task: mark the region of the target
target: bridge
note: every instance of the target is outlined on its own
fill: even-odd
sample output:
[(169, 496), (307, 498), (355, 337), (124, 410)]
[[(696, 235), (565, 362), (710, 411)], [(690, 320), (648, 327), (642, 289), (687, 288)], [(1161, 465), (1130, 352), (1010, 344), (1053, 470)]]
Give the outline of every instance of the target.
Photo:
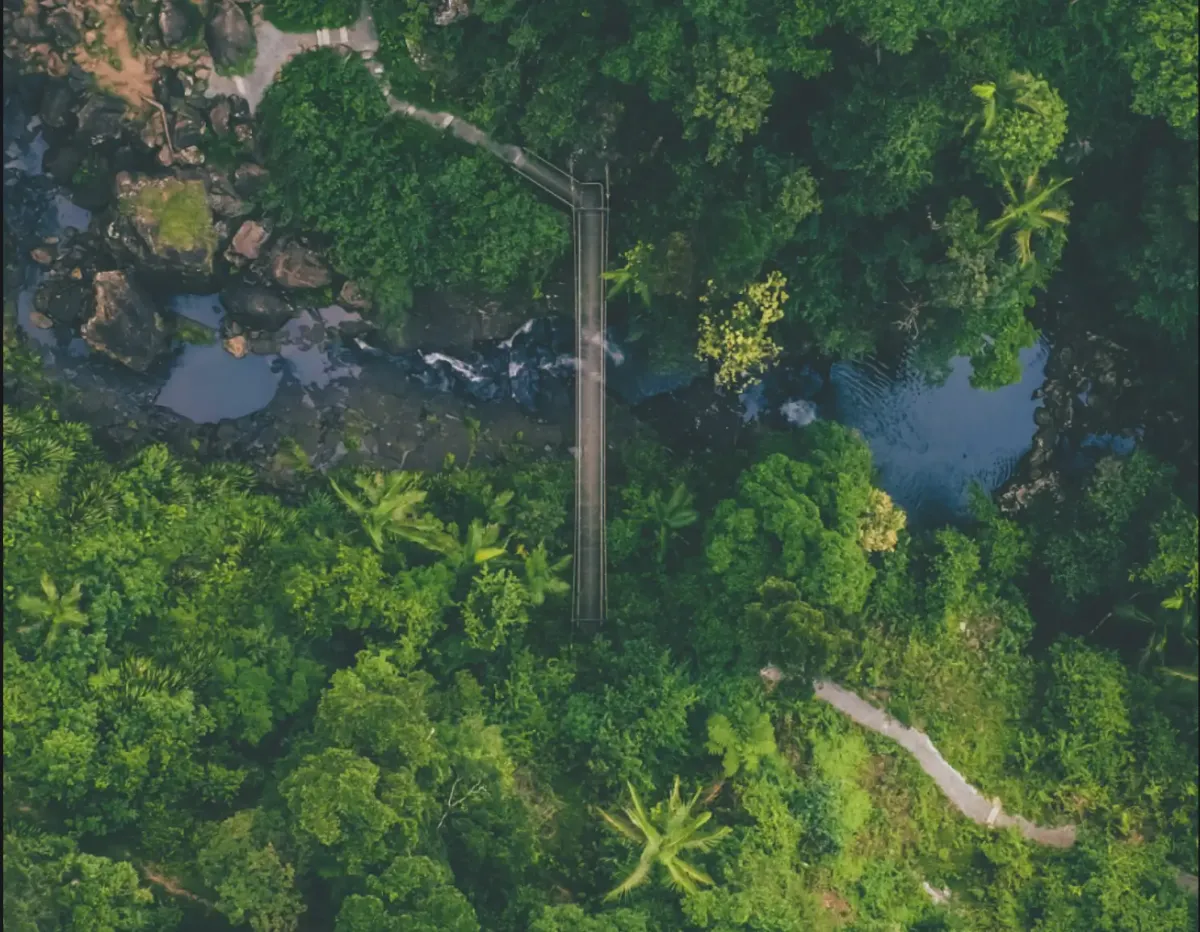
[(284, 34), (264, 20), (256, 25), (259, 49), (253, 73), (245, 78), (213, 76), (206, 94), (238, 94), (245, 97), (252, 113), (284, 63), (308, 49), (330, 45), (344, 53), (362, 55), (393, 112), (478, 147), (500, 159), (572, 212), (575, 267), (576, 365), (576, 483), (573, 621), (590, 628), (602, 624), (606, 611), (605, 478), (605, 337), (606, 323), (604, 274), (607, 263), (608, 185), (597, 180), (582, 182), (524, 149), (495, 142), (483, 130), (449, 113), (432, 111), (392, 96), (382, 65), (373, 59), (379, 44), (372, 18), (366, 8), (356, 25), (338, 30), (336, 38), (330, 29), (304, 34)]
[(573, 227), (576, 335), (576, 454), (573, 622), (591, 629), (603, 623), (606, 612), (605, 467), (606, 317), (604, 275), (606, 268), (608, 228), (608, 188), (600, 181), (582, 182), (533, 154), (515, 146), (496, 143), (480, 129), (446, 112), (433, 112), (386, 94), (391, 110), (488, 151), (571, 210)]

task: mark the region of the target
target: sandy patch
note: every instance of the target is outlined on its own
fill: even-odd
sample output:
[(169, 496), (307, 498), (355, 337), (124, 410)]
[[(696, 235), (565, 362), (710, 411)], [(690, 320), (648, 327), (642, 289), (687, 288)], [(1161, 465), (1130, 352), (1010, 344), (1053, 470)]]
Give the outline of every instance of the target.
[(146, 98), (153, 98), (153, 84), (156, 68), (161, 65), (176, 67), (204, 64), (211, 68), (211, 59), (205, 50), (168, 51), (151, 56), (134, 50), (130, 40), (126, 20), (115, 0), (92, 0), (91, 7), (103, 21), (98, 30), (104, 47), (89, 51), (82, 42), (73, 52), (74, 61), (94, 76), (99, 87), (124, 99), (137, 111), (146, 106)]

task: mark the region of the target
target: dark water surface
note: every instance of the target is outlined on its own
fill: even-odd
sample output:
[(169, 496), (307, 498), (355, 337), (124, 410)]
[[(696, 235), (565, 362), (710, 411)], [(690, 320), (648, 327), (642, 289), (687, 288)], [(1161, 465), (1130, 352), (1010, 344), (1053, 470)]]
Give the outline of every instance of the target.
[[(831, 418), (860, 430), (872, 449), (882, 484), (917, 522), (949, 518), (963, 513), (969, 484), (977, 481), (989, 492), (1000, 487), (1029, 448), (1035, 428), (1033, 391), (1042, 384), (1049, 347), (1042, 345), (1022, 353), (1023, 376), (1020, 384), (989, 392), (969, 387), (970, 362), (955, 358), (946, 382), (931, 386), (907, 365), (889, 367), (873, 361), (834, 364), (828, 383), (802, 363), (780, 367), (740, 398), (744, 422), (761, 420), (780, 428), (801, 429), (819, 418)], [(213, 341), (206, 345), (180, 345), (154, 402), (194, 421), (207, 423), (243, 417), (270, 405), (284, 379), (295, 380), (307, 391), (358, 378), (365, 356), (383, 357), (413, 383), (413, 389), (449, 393), (470, 402), (513, 402), (531, 414), (544, 415), (570, 405), (574, 345), (569, 318), (529, 321), (507, 339), (480, 343), (462, 359), (430, 348), (389, 355), (338, 335), (338, 326), (359, 317), (337, 306), (303, 311), (276, 335), (273, 351), (236, 358), (224, 349), (217, 335), (225, 312), (216, 295), (163, 295), (163, 311), (173, 311), (213, 330)], [(42, 270), (27, 259), (28, 248), (42, 238), (89, 227), (91, 216), (41, 172), (46, 143), (36, 117), (19, 125), (5, 107), (4, 205), (7, 225), (17, 232), (25, 258), (16, 297), (20, 324), (47, 352), (47, 364), (90, 365), (82, 340), (31, 326), (29, 315)], [(614, 339), (609, 346), (610, 385), (617, 394), (632, 403), (681, 389), (696, 379), (693, 372), (657, 373)], [(1097, 438), (1088, 453), (1128, 452), (1124, 438)]]
[(1009, 478), (1022, 455), (1029, 450), (1036, 427), (1033, 412), (1042, 404), (1031, 396), (1042, 383), (1050, 348), (1043, 343), (1021, 352), (1022, 377), (1019, 383), (988, 392), (970, 387), (971, 364), (964, 356), (952, 359), (950, 375), (942, 385), (932, 385), (905, 363), (891, 369), (873, 361), (834, 364), (830, 374), (833, 391), (831, 416), (861, 432), (871, 447), (882, 485), (915, 521), (933, 521), (964, 514), (969, 486), (975, 481), (991, 494)]

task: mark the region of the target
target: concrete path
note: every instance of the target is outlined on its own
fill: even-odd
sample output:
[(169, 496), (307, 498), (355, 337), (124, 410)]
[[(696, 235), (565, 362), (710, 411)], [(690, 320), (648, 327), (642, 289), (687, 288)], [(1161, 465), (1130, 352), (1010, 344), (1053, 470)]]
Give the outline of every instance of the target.
[[(1024, 837), (1044, 845), (1066, 848), (1074, 844), (1077, 830), (1073, 825), (1050, 828), (1040, 827), (1019, 816), (1010, 816), (1003, 812), (1000, 799), (989, 801), (973, 787), (943, 758), (926, 734), (906, 726), (852, 692), (830, 681), (819, 680), (814, 683), (815, 698), (826, 702), (864, 727), (896, 742), (914, 756), (925, 773), (932, 777), (947, 798), (963, 813), (977, 823), (993, 827), (1017, 826)], [(1196, 875), (1180, 871), (1175, 878), (1176, 885), (1186, 893), (1196, 897), (1200, 888), (1200, 880)]]
[(924, 771), (931, 777), (954, 806), (978, 824), (997, 827), (1017, 826), (1024, 837), (1041, 844), (1057, 847), (1069, 847), (1075, 843), (1076, 830), (1074, 825), (1051, 828), (1040, 827), (1019, 816), (1005, 814), (999, 799), (989, 801), (972, 786), (943, 758), (926, 734), (904, 725), (852, 692), (832, 682), (822, 680), (814, 683), (815, 697), (828, 703), (861, 725), (896, 742), (914, 756)]
[(371, 16), (365, 11), (359, 21), (350, 27), (299, 34), (285, 33), (256, 14), (255, 28), (257, 51), (253, 73), (245, 76), (224, 77), (214, 73), (210, 78), (206, 96), (239, 95), (248, 101), (250, 112), (254, 112), (279, 71), (290, 59), (303, 52), (326, 46), (341, 46), (359, 53), (374, 54), (379, 44)]

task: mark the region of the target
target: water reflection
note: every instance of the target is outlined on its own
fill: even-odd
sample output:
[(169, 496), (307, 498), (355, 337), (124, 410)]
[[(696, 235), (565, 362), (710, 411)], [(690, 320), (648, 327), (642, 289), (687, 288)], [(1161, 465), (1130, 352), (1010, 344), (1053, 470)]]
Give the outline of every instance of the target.
[(971, 364), (964, 356), (953, 359), (949, 376), (942, 385), (931, 385), (905, 364), (892, 371), (874, 362), (836, 363), (831, 370), (836, 419), (861, 431), (871, 448), (882, 485), (915, 521), (936, 521), (964, 514), (970, 483), (977, 482), (991, 493), (1007, 480), (1021, 457), (1030, 447), (1035, 428), (1034, 411), (1042, 404), (1031, 396), (1042, 383), (1049, 349), (1045, 343), (1021, 352), (1022, 381), (991, 392), (970, 387)]

